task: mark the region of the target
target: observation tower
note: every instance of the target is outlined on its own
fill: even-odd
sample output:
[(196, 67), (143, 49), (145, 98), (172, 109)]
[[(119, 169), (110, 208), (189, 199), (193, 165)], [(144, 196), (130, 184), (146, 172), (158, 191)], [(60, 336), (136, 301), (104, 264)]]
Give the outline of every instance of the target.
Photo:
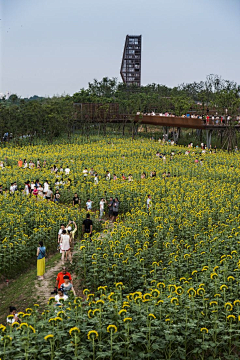
[(142, 36), (140, 35), (127, 35), (126, 37), (121, 67), (120, 72), (123, 82), (128, 85), (136, 85), (140, 87), (141, 85), (141, 48)]

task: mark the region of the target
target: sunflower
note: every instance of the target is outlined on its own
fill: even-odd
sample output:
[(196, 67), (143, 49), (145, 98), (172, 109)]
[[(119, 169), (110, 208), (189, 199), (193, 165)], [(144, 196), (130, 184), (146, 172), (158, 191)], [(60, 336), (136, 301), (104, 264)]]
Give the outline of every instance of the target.
[(88, 332), (87, 336), (89, 340), (94, 340), (98, 338), (98, 332), (94, 330), (92, 330)]
[(80, 333), (80, 329), (78, 327), (74, 327), (70, 329), (69, 332), (70, 336), (74, 335), (76, 333)]
[(48, 341), (46, 340), (52, 341), (50, 340), (54, 338), (54, 335), (52, 334), (48, 334), (50, 335), (46, 335), (44, 338), (44, 340), (45, 340)]
[(148, 317), (151, 319), (156, 319), (156, 316), (154, 314), (150, 313), (149, 315), (148, 313)]
[(117, 327), (114, 325), (109, 325), (107, 328), (107, 332), (112, 332), (112, 330), (115, 334), (117, 331)]
[(227, 311), (232, 311), (233, 309), (233, 307), (231, 303), (230, 302), (226, 302), (228, 303), (225, 303), (224, 307), (225, 307)]

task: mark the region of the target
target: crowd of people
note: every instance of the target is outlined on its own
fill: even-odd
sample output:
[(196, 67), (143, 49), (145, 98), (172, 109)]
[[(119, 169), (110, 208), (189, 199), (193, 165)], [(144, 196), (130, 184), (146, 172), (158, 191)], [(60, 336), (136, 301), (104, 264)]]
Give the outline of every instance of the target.
[[(75, 236), (78, 229), (76, 222), (71, 220), (67, 225), (61, 224), (57, 237), (57, 249), (61, 255), (62, 270), (57, 276), (54, 289), (52, 293), (55, 297), (55, 306), (58, 306), (68, 299), (70, 293), (72, 292), (75, 297), (76, 294), (72, 280), (71, 274), (67, 270), (65, 265), (67, 261), (72, 265), (72, 255), (74, 246)], [(36, 181), (29, 181), (25, 182), (25, 186), (23, 191), (26, 195), (45, 198), (48, 201), (55, 200), (53, 201), (58, 202), (60, 198), (60, 194), (58, 189), (55, 189), (55, 194), (46, 179), (42, 185), (38, 178)], [(99, 219), (102, 220), (106, 212), (111, 222), (115, 222), (119, 212), (120, 202), (118, 197), (111, 197), (108, 199), (101, 197), (99, 204)], [(93, 222), (90, 213), (93, 208), (93, 201), (89, 197), (85, 204), (87, 212), (86, 217), (82, 223), (82, 231), (79, 237), (83, 237), (87, 233), (87, 238), (90, 243), (93, 232)], [(44, 280), (45, 270), (46, 248), (41, 240), (36, 251), (37, 261), (37, 271), (38, 281)], [(10, 325), (16, 321), (20, 322), (16, 307), (10, 307), (10, 314), (12, 317), (8, 317), (7, 321)], [(94, 179), (98, 176), (92, 167), (89, 171), (86, 167), (83, 171), (83, 181), (87, 181), (88, 177), (94, 177)], [(79, 207), (81, 206), (81, 199), (76, 192), (72, 199), (72, 205)], [(111, 175), (107, 170), (104, 177), (106, 181), (117, 180), (118, 178), (116, 174)], [(146, 207), (148, 214), (152, 206), (152, 198), (150, 194), (147, 196)], [(18, 191), (17, 183), (15, 182), (11, 184), (9, 191), (12, 195)], [(122, 173), (120, 179), (124, 181), (133, 181), (132, 173), (126, 176)], [(149, 176), (154, 179), (158, 175), (154, 169)], [(166, 178), (171, 176), (170, 172), (165, 172), (161, 175)], [(163, 159), (165, 155), (157, 152), (156, 156)], [(147, 178), (147, 175), (144, 171), (141, 176), (141, 180)], [(0, 192), (2, 192), (2, 186), (0, 186)]]
[[(73, 282), (71, 274), (68, 272), (66, 266), (63, 266), (61, 271), (58, 273), (54, 283), (55, 287), (51, 293), (51, 295), (54, 295), (54, 303), (57, 309), (58, 306), (62, 306), (64, 302), (68, 299), (71, 293), (75, 296), (76, 296), (76, 292), (73, 286)], [(11, 326), (16, 322), (21, 323), (21, 319), (15, 306), (10, 306), (9, 309), (9, 314), (6, 319), (7, 325)], [(42, 259), (43, 261), (43, 258), (45, 262), (45, 257), (46, 249), (41, 242), (40, 242), (38, 250), (39, 254), (41, 251), (44, 256)]]
[[(56, 278), (54, 290), (50, 294), (55, 295), (55, 306), (61, 306), (63, 302), (67, 300), (71, 291), (75, 297), (76, 293), (73, 284), (71, 274), (67, 270), (65, 264), (68, 260), (71, 265), (72, 263), (72, 254), (74, 246), (75, 235), (78, 229), (77, 225), (75, 221), (69, 221), (67, 225), (61, 224), (57, 238), (57, 250), (61, 253), (62, 271), (59, 272)], [(45, 270), (46, 248), (43, 243), (43, 241), (39, 241), (36, 254), (37, 258), (37, 276), (39, 281), (44, 280)], [(108, 213), (110, 220), (115, 221), (117, 216), (118, 216), (119, 204), (118, 198), (113, 199), (111, 196), (107, 202), (103, 197), (100, 202), (100, 218), (102, 218), (104, 214), (104, 205), (107, 204), (108, 208)], [(88, 212), (82, 223), (82, 237), (86, 233), (90, 243), (93, 231), (93, 223)], [(10, 306), (10, 316), (7, 317), (7, 322), (10, 326), (15, 322), (21, 323), (21, 319), (19, 318), (16, 307)], [(76, 193), (74, 196), (76, 204), (80, 200)]]

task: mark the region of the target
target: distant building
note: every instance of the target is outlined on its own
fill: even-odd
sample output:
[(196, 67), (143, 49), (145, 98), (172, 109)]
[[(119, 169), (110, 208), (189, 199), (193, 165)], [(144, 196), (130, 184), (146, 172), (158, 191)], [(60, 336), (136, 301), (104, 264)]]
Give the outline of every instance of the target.
[(141, 35), (135, 36), (137, 35), (127, 35), (126, 38), (123, 55), (122, 60), (121, 68), (120, 72), (123, 82), (127, 84), (128, 85), (134, 85), (141, 86), (141, 41), (142, 36)]

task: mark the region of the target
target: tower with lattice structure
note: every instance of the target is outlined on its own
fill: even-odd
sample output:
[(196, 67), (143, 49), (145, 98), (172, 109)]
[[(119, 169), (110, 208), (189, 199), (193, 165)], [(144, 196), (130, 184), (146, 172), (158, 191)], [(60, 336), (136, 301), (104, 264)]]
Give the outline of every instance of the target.
[(123, 82), (128, 85), (134, 85), (141, 86), (141, 50), (142, 36), (140, 35), (127, 35), (126, 37), (121, 67), (120, 72)]

